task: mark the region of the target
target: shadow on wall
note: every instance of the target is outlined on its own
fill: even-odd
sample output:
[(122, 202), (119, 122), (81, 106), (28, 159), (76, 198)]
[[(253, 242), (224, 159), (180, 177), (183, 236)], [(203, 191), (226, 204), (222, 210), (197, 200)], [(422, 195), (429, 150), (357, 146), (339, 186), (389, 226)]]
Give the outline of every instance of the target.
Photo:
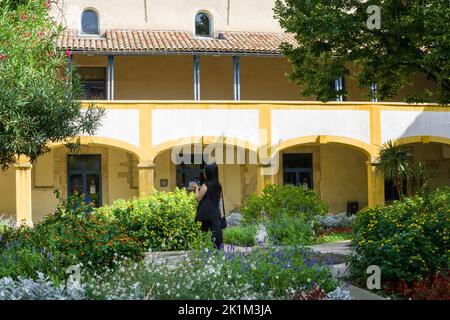
[(414, 158), (416, 162), (420, 161), (423, 162), (428, 173), (432, 179), (430, 186), (433, 189), (439, 186), (450, 186), (450, 108), (440, 107), (426, 107), (416, 111), (409, 108), (406, 110), (399, 107), (398, 109), (386, 110), (381, 110), (382, 136), (383, 143), (393, 139), (397, 139), (401, 145), (407, 145), (413, 149)]
[(450, 144), (450, 108), (442, 107), (425, 107), (423, 110), (420, 106), (417, 110), (411, 110), (411, 106), (406, 110), (402, 107), (381, 111), (381, 126), (382, 142), (384, 143), (390, 140), (398, 139), (403, 144), (417, 142), (434, 142), (446, 144)]

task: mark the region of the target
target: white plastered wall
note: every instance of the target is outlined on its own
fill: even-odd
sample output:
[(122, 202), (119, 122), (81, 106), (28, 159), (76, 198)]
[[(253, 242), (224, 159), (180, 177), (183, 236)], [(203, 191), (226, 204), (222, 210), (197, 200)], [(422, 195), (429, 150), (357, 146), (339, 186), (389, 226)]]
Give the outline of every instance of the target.
[(279, 24), (273, 17), (273, 9), (275, 0), (198, 0), (194, 1), (176, 0), (59, 0), (62, 11), (53, 6), (53, 15), (66, 26), (70, 29), (80, 30), (81, 21), (81, 15), (84, 9), (93, 9), (99, 13), (101, 31), (108, 29), (136, 29), (159, 30), (176, 30), (194, 32), (194, 17), (199, 11), (209, 13), (213, 21), (213, 31), (216, 35), (221, 31), (246, 31), (269, 32), (282, 32)]

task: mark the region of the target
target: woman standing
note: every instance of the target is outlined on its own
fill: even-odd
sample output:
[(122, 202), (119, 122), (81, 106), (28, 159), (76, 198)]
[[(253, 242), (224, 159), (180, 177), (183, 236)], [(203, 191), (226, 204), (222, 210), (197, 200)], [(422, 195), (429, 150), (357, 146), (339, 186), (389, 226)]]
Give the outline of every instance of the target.
[(223, 244), (223, 239), (221, 222), (220, 201), (222, 197), (222, 187), (218, 178), (218, 166), (214, 163), (205, 166), (205, 175), (206, 181), (200, 188), (195, 182), (194, 186), (196, 198), (198, 203), (196, 221), (202, 221), (202, 226), (201, 228), (203, 232), (211, 231), (215, 247), (222, 250)]

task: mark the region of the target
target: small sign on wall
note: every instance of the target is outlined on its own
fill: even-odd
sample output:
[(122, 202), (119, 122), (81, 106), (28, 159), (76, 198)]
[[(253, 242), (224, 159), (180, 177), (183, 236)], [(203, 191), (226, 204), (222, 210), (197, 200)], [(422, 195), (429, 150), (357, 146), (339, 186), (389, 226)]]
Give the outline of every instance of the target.
[(164, 188), (168, 187), (168, 179), (160, 179), (160, 187)]

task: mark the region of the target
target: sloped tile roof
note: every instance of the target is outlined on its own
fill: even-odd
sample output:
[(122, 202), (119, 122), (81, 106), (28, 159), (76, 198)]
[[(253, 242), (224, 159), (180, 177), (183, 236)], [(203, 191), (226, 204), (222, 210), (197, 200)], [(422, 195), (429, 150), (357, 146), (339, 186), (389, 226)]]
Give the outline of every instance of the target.
[(265, 54), (272, 55), (281, 54), (279, 47), (284, 42), (295, 44), (295, 40), (293, 34), (283, 33), (241, 32), (222, 32), (218, 39), (193, 37), (190, 33), (182, 31), (159, 31), (137, 30), (106, 30), (104, 37), (97, 37), (79, 36), (74, 30), (66, 30), (57, 40), (58, 47), (63, 50), (79, 51), (97, 53), (138, 53), (147, 54), (170, 53), (189, 53), (194, 52), (203, 53), (208, 52), (221, 54)]

